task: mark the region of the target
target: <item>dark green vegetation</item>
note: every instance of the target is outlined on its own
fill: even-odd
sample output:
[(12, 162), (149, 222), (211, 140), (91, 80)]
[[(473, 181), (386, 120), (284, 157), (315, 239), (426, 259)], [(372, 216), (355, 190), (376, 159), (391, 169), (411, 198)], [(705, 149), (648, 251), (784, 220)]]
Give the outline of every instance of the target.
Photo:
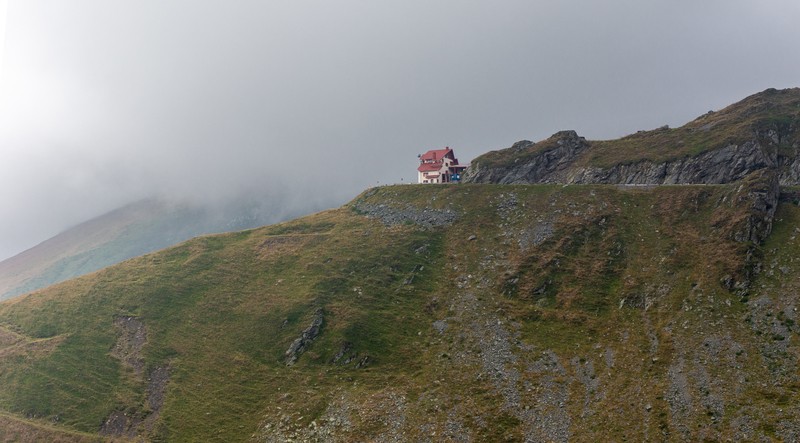
[[(344, 208), (242, 233), (202, 237), (0, 305), (0, 405), (34, 442), (56, 427), (65, 441), (98, 433), (115, 413), (135, 418), (118, 419), (117, 435), (143, 435), (154, 441), (280, 441), (296, 436), (307, 439), (346, 441), (395, 436), (411, 440), (468, 438), (478, 441), (541, 439), (586, 441), (784, 437), (793, 430), (783, 422), (797, 417), (798, 394), (795, 302), (800, 211), (793, 203), (782, 204), (775, 231), (764, 248), (734, 238), (747, 226), (754, 196), (738, 185), (620, 188), (613, 186), (403, 186), (372, 189)], [(324, 318), (321, 332), (290, 367), (284, 353), (321, 308)], [(408, 221), (386, 226), (399, 213), (418, 215), (448, 210), (458, 214), (455, 223), (427, 229)], [(142, 323), (147, 339), (139, 343), (114, 320), (131, 317)], [(748, 291), (748, 254), (760, 256), (767, 264)], [(157, 369), (167, 368), (163, 402), (152, 401)]]

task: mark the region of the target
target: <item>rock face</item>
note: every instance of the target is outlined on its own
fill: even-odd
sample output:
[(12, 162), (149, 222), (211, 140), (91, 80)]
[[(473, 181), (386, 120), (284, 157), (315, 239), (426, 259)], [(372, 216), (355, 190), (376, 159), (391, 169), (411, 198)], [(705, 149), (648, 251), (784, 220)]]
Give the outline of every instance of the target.
[[(800, 185), (800, 156), (789, 157), (781, 155), (756, 140), (747, 141), (741, 144), (732, 144), (699, 155), (660, 162), (645, 160), (634, 163), (621, 163), (608, 167), (576, 165), (581, 155), (591, 148), (590, 143), (572, 131), (562, 131), (552, 136), (558, 146), (543, 151), (524, 160), (492, 167), (485, 167), (480, 162), (474, 163), (465, 175), (464, 181), (472, 183), (527, 184), (559, 183), (570, 184), (613, 184), (636, 185), (689, 184), (722, 184), (737, 181), (758, 170), (767, 169), (776, 171), (782, 185)], [(799, 146), (793, 146), (796, 153)]]
[(678, 129), (661, 128), (651, 131), (644, 131), (616, 140), (598, 142), (588, 141), (573, 131), (562, 131), (539, 143), (521, 141), (507, 149), (488, 153), (475, 159), (464, 175), (464, 182), (477, 183), (520, 184), (546, 183), (648, 185), (675, 184), (723, 184), (741, 180), (756, 171), (766, 169), (774, 172), (781, 186), (800, 185), (800, 88), (779, 91), (771, 89), (752, 96), (717, 113), (709, 113)]
[(299, 357), (317, 337), (320, 334), (323, 323), (324, 315), (324, 311), (320, 308), (315, 311), (315, 313), (311, 325), (303, 331), (299, 337), (295, 339), (285, 353), (285, 362), (286, 366), (290, 366), (294, 365)]
[[(482, 168), (480, 164), (473, 164), (465, 174), (464, 182), (509, 184), (534, 183), (567, 182), (573, 162), (591, 146), (584, 138), (579, 136), (574, 130), (557, 132), (550, 139), (555, 141), (553, 148), (546, 149), (522, 162), (516, 161), (507, 167), (487, 168)], [(526, 141), (515, 143), (510, 149), (516, 151), (521, 151), (534, 146), (536, 144)]]
[(738, 233), (736, 240), (742, 242), (762, 243), (771, 232), (774, 215), (780, 196), (779, 180), (776, 174), (772, 173), (768, 170), (762, 170), (752, 174), (746, 187), (747, 195), (745, 199), (751, 202), (749, 217), (745, 225), (746, 229)]
[(565, 181), (571, 183), (608, 183), (632, 185), (639, 184), (722, 184), (740, 180), (755, 171), (766, 168), (775, 169), (777, 162), (775, 156), (767, 154), (757, 142), (750, 141), (740, 145), (732, 144), (716, 150), (693, 157), (658, 163), (647, 161), (631, 164), (620, 164), (607, 169), (596, 167), (578, 168), (571, 170)]
[(748, 188), (742, 197), (752, 201), (752, 210), (744, 227), (738, 234), (736, 241), (760, 243), (770, 234), (774, 214), (781, 191), (780, 185), (800, 185), (800, 157), (791, 158), (777, 155), (776, 150), (767, 149), (756, 141), (750, 141), (740, 145), (734, 144), (693, 157), (662, 162), (642, 161), (631, 164), (618, 164), (608, 168), (574, 165), (579, 155), (592, 147), (573, 131), (564, 131), (554, 135), (551, 140), (555, 140), (554, 148), (545, 150), (527, 160), (492, 168), (482, 168), (478, 162), (465, 181), (472, 182), (511, 184), (541, 184), (545, 183), (643, 185), (694, 184), (722, 184), (740, 182)]
[(800, 186), (800, 88), (779, 91), (771, 89), (752, 96), (717, 113), (709, 113), (678, 129), (663, 127), (653, 131), (644, 131), (616, 140), (592, 143), (573, 131), (562, 131), (539, 143), (522, 141), (505, 150), (491, 152), (475, 159), (464, 175), (464, 182), (504, 184), (589, 184), (642, 185), (723, 184), (741, 182), (748, 190), (739, 198), (747, 198), (753, 202), (752, 210), (737, 240), (761, 243), (769, 233), (782, 186)]

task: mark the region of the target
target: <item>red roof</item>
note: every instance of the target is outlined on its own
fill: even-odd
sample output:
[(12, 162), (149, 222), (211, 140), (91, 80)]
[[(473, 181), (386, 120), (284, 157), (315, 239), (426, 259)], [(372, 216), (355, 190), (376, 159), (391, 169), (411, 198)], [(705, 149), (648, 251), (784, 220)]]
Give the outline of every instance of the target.
[(452, 150), (448, 147), (444, 149), (434, 150), (430, 150), (424, 154), (420, 155), (420, 161), (439, 161), (452, 152)]
[(442, 168), (442, 164), (440, 163), (423, 163), (418, 167), (418, 171), (421, 172), (427, 172), (438, 171)]

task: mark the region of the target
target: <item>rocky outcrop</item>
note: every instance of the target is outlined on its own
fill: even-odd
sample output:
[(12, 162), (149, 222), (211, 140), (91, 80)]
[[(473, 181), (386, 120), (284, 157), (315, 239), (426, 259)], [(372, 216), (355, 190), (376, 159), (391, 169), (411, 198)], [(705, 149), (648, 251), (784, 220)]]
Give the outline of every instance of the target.
[(646, 185), (677, 184), (721, 184), (739, 181), (759, 170), (766, 169), (775, 173), (781, 186), (800, 185), (800, 88), (781, 90), (769, 89), (749, 97), (718, 112), (710, 112), (679, 128), (664, 127), (650, 131), (642, 131), (616, 140), (588, 141), (573, 131), (562, 131), (539, 143), (521, 141), (506, 149), (487, 153), (475, 159), (464, 174), (463, 181), (471, 183), (520, 184), (548, 183)]
[(543, 150), (525, 160), (491, 168), (481, 168), (479, 163), (465, 181), (505, 184), (544, 183), (644, 185), (689, 184), (721, 184), (741, 182), (744, 187), (739, 198), (752, 201), (748, 220), (737, 233), (737, 241), (751, 241), (757, 244), (762, 242), (771, 231), (772, 221), (780, 194), (780, 185), (794, 185), (800, 183), (800, 156), (793, 159), (779, 154), (777, 150), (765, 147), (755, 140), (740, 144), (730, 144), (722, 148), (691, 157), (662, 162), (642, 161), (630, 164), (618, 164), (608, 168), (585, 166), (575, 166), (574, 159), (590, 146), (573, 131), (564, 131), (554, 135), (556, 148)]
[(771, 232), (775, 213), (780, 197), (779, 177), (770, 170), (762, 170), (754, 173), (743, 184), (741, 200), (749, 203), (748, 217), (741, 230), (736, 232), (734, 240), (742, 242), (751, 242), (755, 244), (761, 244)]
[(285, 353), (285, 362), (286, 366), (293, 366), (299, 357), (317, 337), (320, 334), (323, 323), (324, 316), (324, 312), (322, 308), (318, 308), (315, 312), (311, 325), (303, 331), (299, 337), (295, 339)]
[(590, 144), (573, 131), (562, 131), (550, 138), (557, 140), (555, 149), (547, 149), (523, 159), (518, 158), (512, 163), (487, 167), (478, 162), (473, 164), (465, 175), (465, 183), (534, 184), (540, 183), (650, 185), (673, 184), (719, 184), (737, 181), (760, 169), (780, 169), (781, 184), (800, 184), (800, 158), (791, 159), (779, 156), (772, 150), (765, 149), (758, 141), (753, 140), (740, 144), (730, 144), (720, 149), (707, 152), (694, 157), (687, 157), (662, 162), (644, 161), (616, 164), (610, 167), (576, 165), (576, 161), (581, 154), (590, 148)]
[(789, 155), (778, 157), (779, 182), (781, 186), (796, 186), (800, 184), (800, 142), (793, 145)]
[(775, 90), (770, 89), (749, 97), (718, 112), (711, 112), (677, 129), (664, 127), (651, 131), (644, 131), (616, 140), (598, 142), (588, 141), (573, 131), (562, 131), (539, 143), (521, 141), (507, 149), (490, 152), (474, 160), (464, 175), (464, 182), (503, 184), (607, 184), (633, 186), (640, 185), (721, 184), (742, 183), (735, 193), (740, 207), (749, 208), (737, 221), (733, 234), (735, 241), (761, 244), (769, 234), (782, 187), (800, 185), (800, 89)]
[(771, 233), (775, 214), (781, 195), (778, 175), (770, 170), (764, 169), (753, 173), (742, 181), (742, 185), (737, 189), (735, 197), (736, 205), (744, 208), (744, 214), (732, 230), (731, 237), (735, 241), (747, 244), (744, 260), (737, 276), (727, 275), (723, 276), (720, 281), (722, 286), (744, 298), (748, 296), (753, 278), (760, 272), (762, 252), (759, 247)]
[[(463, 182), (482, 183), (515, 184), (534, 183), (566, 182), (575, 158), (591, 147), (584, 137), (580, 137), (575, 131), (569, 130), (556, 133), (550, 138), (556, 142), (524, 161), (516, 161), (510, 165), (498, 167), (484, 167), (479, 163), (474, 163), (465, 173)], [(521, 151), (535, 147), (534, 143), (527, 141), (521, 141), (512, 146), (509, 150), (516, 151)]]
[(630, 164), (619, 164), (609, 168), (589, 167), (580, 167), (572, 169), (566, 177), (565, 183), (590, 184), (656, 185), (663, 184), (719, 184), (737, 181), (758, 170), (777, 167), (776, 156), (767, 154), (758, 142), (750, 141), (740, 145), (733, 144), (694, 157), (684, 158), (657, 163), (646, 161)]

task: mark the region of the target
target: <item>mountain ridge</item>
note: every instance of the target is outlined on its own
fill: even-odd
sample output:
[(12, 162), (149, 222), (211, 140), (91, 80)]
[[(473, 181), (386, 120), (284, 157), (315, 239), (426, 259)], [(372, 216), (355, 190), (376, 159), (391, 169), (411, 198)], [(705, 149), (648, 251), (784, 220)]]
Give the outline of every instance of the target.
[[(800, 440), (800, 330), (797, 309), (800, 304), (800, 208), (795, 188), (782, 186), (775, 168), (747, 168), (729, 183), (628, 186), (624, 184), (519, 184), (397, 185), (369, 189), (344, 206), (278, 224), (240, 232), (199, 237), (0, 304), (0, 411), (63, 432), (64, 442), (90, 434), (111, 441), (587, 441)], [(530, 146), (519, 149), (521, 163), (547, 154)], [(33, 424), (22, 441), (46, 439)], [(564, 133), (557, 140), (584, 141)]]
[(541, 142), (521, 141), (506, 149), (487, 153), (473, 160), (464, 177), (464, 182), (511, 184), (533, 183), (610, 184), (720, 184), (738, 180), (755, 170), (765, 168), (776, 171), (780, 183), (785, 186), (800, 184), (800, 135), (800, 87), (782, 90), (768, 89), (716, 112), (710, 112), (676, 129), (665, 127), (650, 131), (642, 131), (615, 140), (588, 141), (573, 131), (562, 131)]

